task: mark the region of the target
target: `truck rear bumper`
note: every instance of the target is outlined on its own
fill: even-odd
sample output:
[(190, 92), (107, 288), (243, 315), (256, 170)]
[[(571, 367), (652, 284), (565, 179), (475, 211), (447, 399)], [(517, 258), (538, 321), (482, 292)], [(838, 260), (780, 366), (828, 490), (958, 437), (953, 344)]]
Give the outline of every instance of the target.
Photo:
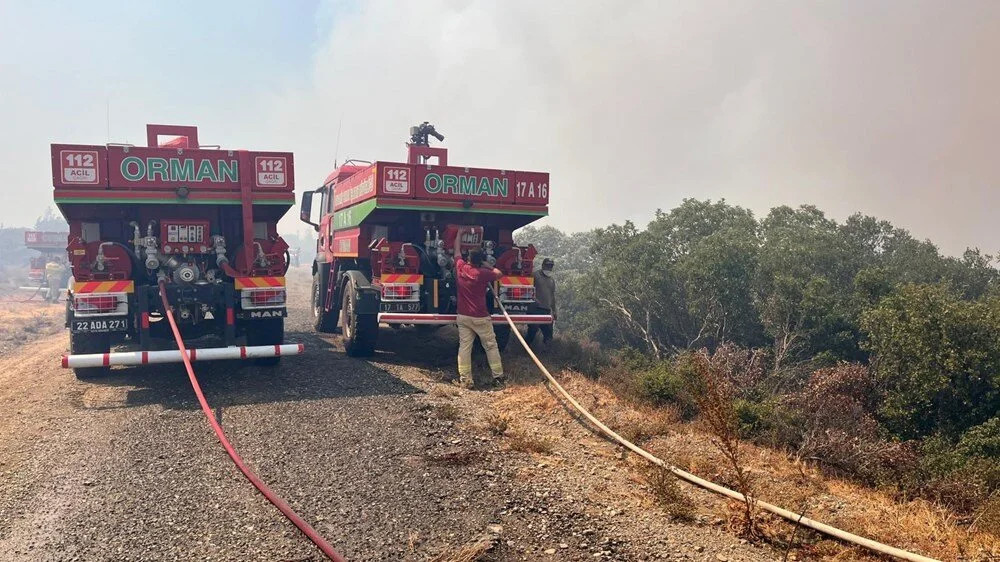
[[(183, 362), (180, 350), (117, 352), (91, 354), (63, 355), (62, 360), (62, 368), (79, 368), (121, 365), (136, 365)], [(190, 361), (199, 361), (237, 359), (252, 359), (302, 354), (304, 350), (303, 344), (282, 344), (278, 345), (252, 346), (239, 346), (215, 348), (186, 349)]]
[[(402, 313), (379, 313), (378, 318), (379, 323), (402, 324), (413, 324), (446, 325), (456, 323), (457, 315), (451, 314), (424, 314)], [(515, 324), (550, 324), (554, 321), (551, 315), (540, 315), (519, 314), (510, 316)], [(506, 318), (501, 314), (495, 314), (491, 316), (493, 324), (506, 324)]]

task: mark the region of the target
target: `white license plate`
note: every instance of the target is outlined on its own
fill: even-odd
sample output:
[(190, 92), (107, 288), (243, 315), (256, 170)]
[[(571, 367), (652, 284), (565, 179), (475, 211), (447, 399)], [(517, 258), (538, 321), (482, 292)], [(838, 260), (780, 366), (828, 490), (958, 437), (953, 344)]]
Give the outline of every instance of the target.
[(419, 313), (421, 310), (421, 302), (381, 302), (381, 311), (388, 313)]
[(72, 327), (73, 332), (99, 332), (122, 331), (127, 331), (129, 326), (128, 318), (105, 318), (103, 319), (74, 319)]

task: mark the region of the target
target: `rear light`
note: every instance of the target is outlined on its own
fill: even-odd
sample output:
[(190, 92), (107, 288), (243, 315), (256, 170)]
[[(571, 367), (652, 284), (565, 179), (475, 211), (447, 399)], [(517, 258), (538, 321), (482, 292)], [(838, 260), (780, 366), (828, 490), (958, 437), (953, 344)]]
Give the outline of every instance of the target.
[(128, 313), (127, 293), (86, 293), (73, 295), (73, 304), (74, 316), (81, 317), (112, 315), (122, 315)]
[(500, 287), (500, 300), (503, 302), (534, 302), (535, 298), (535, 287), (528, 285), (507, 285)]
[(241, 290), (241, 304), (243, 309), (278, 308), (284, 307), (286, 302), (286, 290), (282, 287), (276, 288), (263, 288), (245, 289)]
[(420, 284), (400, 284), (392, 283), (390, 284), (383, 284), (382, 289), (382, 300), (396, 302), (410, 302), (419, 301), (420, 295)]

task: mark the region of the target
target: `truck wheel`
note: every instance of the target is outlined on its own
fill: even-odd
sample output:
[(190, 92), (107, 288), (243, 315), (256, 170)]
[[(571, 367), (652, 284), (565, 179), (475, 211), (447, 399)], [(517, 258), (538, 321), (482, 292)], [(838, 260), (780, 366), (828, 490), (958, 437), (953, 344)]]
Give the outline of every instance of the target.
[(326, 313), (323, 309), (323, 304), (325, 300), (325, 292), (321, 272), (317, 272), (313, 277), (312, 290), (312, 309), (314, 320), (314, 327), (318, 332), (325, 333), (332, 333), (336, 331), (339, 314), (339, 310), (332, 310)]
[(378, 333), (378, 324), (377, 315), (359, 315), (355, 312), (358, 298), (358, 292), (353, 281), (344, 286), (340, 320), (345, 350), (348, 356), (355, 357), (371, 356), (374, 352)]
[[(279, 345), (284, 343), (284, 318), (272, 318), (268, 319), (257, 320), (248, 324), (247, 337), (247, 346)], [(281, 356), (254, 359), (254, 364), (264, 366), (274, 366), (279, 364)]]
[[(93, 333), (89, 334), (83, 333), (70, 333), (70, 353), (74, 355), (83, 354), (106, 353), (110, 351), (110, 339), (109, 334), (103, 333)], [(73, 370), (77, 379), (83, 380), (92, 379), (108, 375), (110, 368), (106, 366), (98, 367), (74, 368)]]
[(510, 325), (504, 324), (502, 325), (494, 325), (494, 331), (498, 347), (501, 352), (504, 352), (511, 338), (511, 330)]

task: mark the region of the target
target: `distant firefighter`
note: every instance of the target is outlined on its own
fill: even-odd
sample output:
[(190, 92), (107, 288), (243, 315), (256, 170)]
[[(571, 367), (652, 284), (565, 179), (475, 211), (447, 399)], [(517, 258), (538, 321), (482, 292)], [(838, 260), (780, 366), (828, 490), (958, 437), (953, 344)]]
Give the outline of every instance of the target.
[[(550, 258), (544, 258), (542, 265), (542, 269), (534, 274), (534, 284), (536, 292), (537, 307), (540, 313), (552, 315), (553, 321), (557, 320), (556, 295), (556, 285), (553, 276), (554, 261)], [(547, 324), (539, 325), (531, 324), (528, 329), (526, 340), (531, 344), (540, 330), (543, 337), (543, 344), (547, 345), (551, 342), (553, 335), (553, 324)]]
[(58, 302), (62, 286), (65, 282), (66, 268), (59, 258), (53, 258), (45, 264), (45, 283), (47, 287), (47, 300), (50, 302)]

